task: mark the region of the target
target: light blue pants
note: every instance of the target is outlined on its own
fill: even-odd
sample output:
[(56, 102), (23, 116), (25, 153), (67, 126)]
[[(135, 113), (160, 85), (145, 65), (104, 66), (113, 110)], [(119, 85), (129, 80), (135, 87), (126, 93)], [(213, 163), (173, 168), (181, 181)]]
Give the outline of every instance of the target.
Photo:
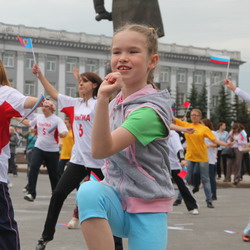
[(113, 188), (99, 182), (89, 181), (81, 185), (77, 193), (77, 202), (79, 209), (79, 216), (81, 224), (85, 220), (91, 218), (103, 218), (107, 219), (112, 230), (113, 235), (123, 238), (128, 238), (128, 242), (129, 250), (166, 250), (167, 244), (167, 213), (129, 213), (123, 210), (118, 194)]

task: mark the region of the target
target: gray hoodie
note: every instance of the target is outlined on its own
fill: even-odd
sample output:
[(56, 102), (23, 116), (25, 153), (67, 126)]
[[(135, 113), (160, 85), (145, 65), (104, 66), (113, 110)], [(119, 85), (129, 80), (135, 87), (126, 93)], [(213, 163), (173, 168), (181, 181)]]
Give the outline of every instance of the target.
[[(162, 138), (153, 141), (144, 147), (138, 140), (132, 145), (107, 159), (103, 168), (104, 178), (103, 183), (111, 186), (119, 193), (122, 203), (123, 209), (130, 213), (165, 212), (172, 211), (172, 199), (174, 192), (170, 174), (170, 166), (168, 158), (168, 151), (166, 142), (167, 138)], [(172, 120), (171, 103), (170, 96), (167, 90), (159, 91), (155, 90), (151, 85), (147, 86), (126, 98), (122, 103), (119, 101), (121, 98), (121, 92), (110, 104), (110, 115), (111, 131), (121, 126), (124, 121), (131, 112), (142, 107), (150, 107), (156, 111), (168, 129)]]

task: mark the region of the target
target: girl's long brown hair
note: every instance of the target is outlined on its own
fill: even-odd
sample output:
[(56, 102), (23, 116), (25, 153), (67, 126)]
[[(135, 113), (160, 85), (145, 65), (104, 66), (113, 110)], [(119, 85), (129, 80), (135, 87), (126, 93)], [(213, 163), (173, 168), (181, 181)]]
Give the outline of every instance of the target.
[(6, 70), (3, 64), (2, 60), (0, 60), (0, 85), (5, 86), (3, 85), (11, 86), (11, 85), (8, 79)]

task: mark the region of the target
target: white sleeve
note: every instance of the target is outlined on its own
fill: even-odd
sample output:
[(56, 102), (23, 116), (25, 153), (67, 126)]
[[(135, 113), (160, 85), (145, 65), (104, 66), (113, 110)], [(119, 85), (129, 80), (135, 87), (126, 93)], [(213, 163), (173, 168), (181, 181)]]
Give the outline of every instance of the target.
[(28, 97), (23, 95), (23, 94), (16, 90), (17, 89), (12, 89), (11, 96), (11, 104), (13, 108), (17, 111), (23, 116), (25, 116), (25, 115), (28, 110), (25, 110), (24, 108), (24, 104), (26, 100)]
[(59, 94), (58, 97), (57, 102), (58, 100), (58, 107), (59, 111), (63, 111), (61, 110), (66, 107), (74, 106), (76, 98), (71, 97), (61, 94)]
[(63, 120), (59, 117), (58, 118), (58, 125), (57, 129), (58, 127), (58, 132), (61, 133), (65, 131), (68, 132), (68, 130)]
[(237, 95), (243, 99), (245, 101), (249, 103), (250, 103), (250, 94), (245, 91), (241, 90), (240, 88), (236, 88), (235, 93)]

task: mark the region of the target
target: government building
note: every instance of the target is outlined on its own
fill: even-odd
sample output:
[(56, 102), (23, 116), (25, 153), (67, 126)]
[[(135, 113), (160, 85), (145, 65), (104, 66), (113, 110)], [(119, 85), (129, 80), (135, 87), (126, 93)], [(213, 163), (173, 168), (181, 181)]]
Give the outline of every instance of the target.
[[(103, 78), (110, 70), (110, 50), (111, 38), (104, 35), (95, 35), (42, 28), (27, 27), (23, 25), (12, 25), (0, 23), (0, 58), (3, 62), (7, 70), (9, 78), (13, 86), (25, 95), (38, 96), (42, 93), (46, 94), (38, 80), (32, 73), (32, 66), (34, 62), (33, 52), (36, 61), (48, 80), (53, 84), (60, 93), (75, 97), (77, 94), (77, 86), (76, 81), (72, 73), (73, 68), (78, 67), (80, 73), (87, 71), (95, 72)], [(223, 64), (217, 64), (210, 62), (210, 56), (219, 55), (230, 57), (229, 78), (238, 85), (240, 65), (244, 63), (241, 59), (241, 55), (239, 51), (218, 50), (216, 49), (160, 43), (159, 48), (160, 61), (158, 67), (155, 72), (155, 82), (160, 89), (167, 88), (170, 92), (173, 103), (177, 103), (177, 115), (183, 115), (185, 111), (183, 105), (186, 100), (194, 83), (199, 92), (205, 82), (206, 85), (208, 98), (208, 118), (210, 117), (210, 113), (217, 104), (219, 97), (219, 90), (227, 71), (227, 66)], [(33, 49), (27, 49), (19, 43), (17, 36), (24, 38), (32, 38), (33, 44)], [(231, 97), (233, 101), (233, 93), (230, 92)]]

